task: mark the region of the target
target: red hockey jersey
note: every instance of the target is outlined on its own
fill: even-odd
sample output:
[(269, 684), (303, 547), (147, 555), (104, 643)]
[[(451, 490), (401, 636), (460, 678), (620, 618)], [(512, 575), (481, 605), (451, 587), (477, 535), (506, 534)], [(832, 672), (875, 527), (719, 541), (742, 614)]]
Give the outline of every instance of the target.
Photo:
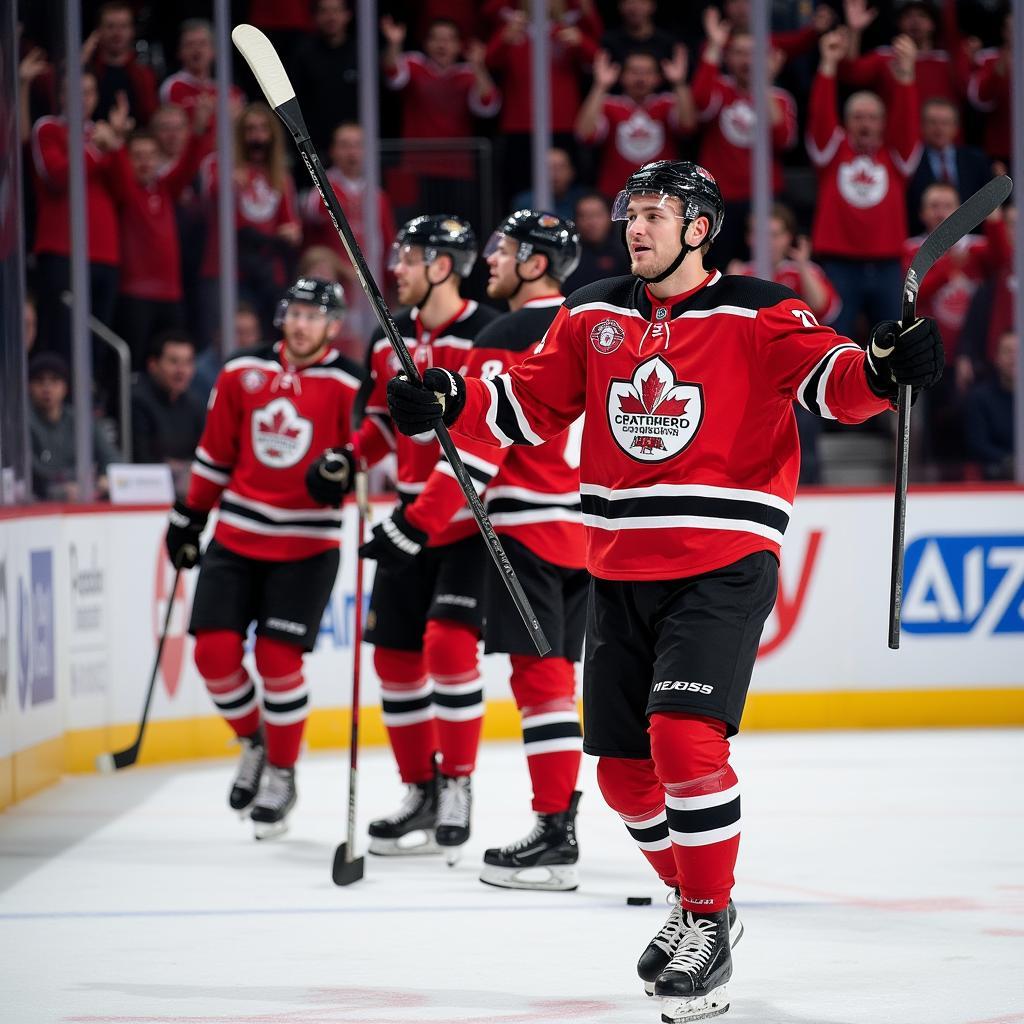
[(811, 91), (806, 145), (810, 156), (818, 171), (819, 188), (811, 241), (816, 255), (870, 260), (899, 259), (907, 232), (905, 187), (920, 158), (917, 93), (915, 85), (894, 81), (887, 113), (884, 146), (873, 152), (856, 152), (838, 119), (836, 78), (818, 73)]
[[(182, 69), (166, 78), (160, 86), (160, 98), (162, 103), (172, 103), (183, 108), (188, 116), (190, 125), (194, 119), (196, 103), (200, 96), (206, 95), (215, 100), (217, 93), (217, 84), (215, 78), (201, 79)], [(216, 142), (216, 114), (210, 118), (204, 137), (211, 150)], [(245, 100), (245, 93), (233, 84), (230, 89), (230, 97), (233, 104), (242, 105)]]
[(209, 510), (220, 500), (215, 539), (239, 555), (269, 561), (303, 559), (339, 545), (343, 518), (340, 509), (316, 504), (305, 489), (306, 468), (329, 447), (343, 446), (350, 441), (352, 416), (362, 374), (359, 368), (331, 349), (315, 364), (299, 369), (286, 365), (282, 341), (273, 346), (239, 353), (229, 358), (218, 377), (211, 398), (205, 427), (195, 454), (186, 502), (196, 508)]
[[(789, 289), (806, 301), (809, 308), (819, 322), (829, 324), (835, 320), (842, 308), (842, 301), (835, 287), (818, 264), (811, 262), (809, 266), (809, 272), (825, 293), (825, 302), (817, 307), (804, 296), (800, 268), (797, 262), (792, 260), (783, 260), (774, 268), (773, 281)], [(730, 266), (731, 271), (747, 276), (754, 276), (753, 263), (744, 263), (737, 267)]]
[(798, 477), (799, 443), (792, 401), (823, 417), (856, 423), (889, 407), (868, 388), (862, 348), (818, 323), (800, 299), (778, 284), (714, 272), (691, 292), (665, 300), (653, 299), (643, 282), (631, 277), (614, 278), (582, 288), (567, 299), (543, 340), (522, 364), (490, 380), (467, 379), (467, 404), (456, 425), (461, 432), (490, 445), (539, 444), (563, 431), (587, 410), (582, 439), (580, 487), (591, 574), (621, 581), (674, 579), (713, 570), (761, 549), (777, 555), (790, 517)]
[[(379, 330), (371, 341), (368, 374), (363, 386), (361, 403), (365, 417), (356, 435), (355, 447), (367, 465), (373, 465), (391, 451), (397, 453), (397, 491), (401, 502), (409, 502), (422, 492), (440, 456), (440, 447), (432, 430), (411, 438), (394, 430), (387, 407), (386, 388), (388, 381), (402, 370), (387, 338)], [(472, 300), (465, 300), (455, 318), (429, 332), (423, 327), (416, 308), (395, 317), (395, 323), (420, 372), (432, 366), (459, 371), (466, 363), (475, 338), (484, 326), (498, 315), (495, 311)], [(431, 545), (441, 546), (471, 536), (476, 527), (467, 508), (465, 514), (431, 537)]]
[[(470, 439), (453, 428), (452, 438), (485, 504), (496, 533), (513, 537), (545, 561), (575, 570), (585, 566), (585, 545), (580, 506), (579, 483), (580, 444), (583, 424), (581, 419), (539, 447), (509, 447), (502, 449)], [(560, 294), (531, 300), (516, 311), (500, 316), (482, 329), (461, 373), (489, 380), (521, 363), (545, 335), (564, 300)], [(467, 521), (470, 514), (461, 489), (444, 455), (421, 493), (405, 510), (411, 524), (431, 534), (451, 520)]]
[[(724, 199), (728, 201), (748, 200), (751, 196), (751, 158), (755, 121), (753, 102), (749, 94), (741, 91), (732, 77), (721, 73), (717, 65), (702, 60), (694, 76), (692, 88), (699, 119), (705, 125), (698, 160), (714, 174)], [(783, 183), (781, 162), (778, 153), (795, 145), (797, 135), (797, 110), (793, 97), (783, 89), (771, 88), (768, 101), (778, 109), (780, 120), (770, 128), (773, 153), (772, 187), (774, 195), (781, 192)]]

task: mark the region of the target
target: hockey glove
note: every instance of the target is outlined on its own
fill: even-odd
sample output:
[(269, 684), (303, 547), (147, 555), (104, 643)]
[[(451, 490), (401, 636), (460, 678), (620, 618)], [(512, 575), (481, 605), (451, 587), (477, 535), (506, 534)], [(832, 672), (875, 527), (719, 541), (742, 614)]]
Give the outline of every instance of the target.
[(319, 504), (334, 507), (339, 506), (343, 498), (351, 489), (355, 480), (356, 464), (354, 454), (351, 448), (331, 448), (324, 451), (321, 456), (309, 465), (305, 478), (306, 489), (312, 499)]
[(388, 381), (387, 390), (388, 407), (398, 431), (408, 436), (414, 436), (432, 430), (440, 419), (449, 427), (455, 422), (465, 405), (466, 399), (465, 381), (458, 373), (435, 367), (425, 370), (422, 384), (412, 382), (403, 374)]
[(166, 548), (172, 565), (184, 569), (191, 569), (200, 562), (200, 536), (207, 523), (209, 512), (190, 507), (181, 501), (177, 501), (169, 514), (169, 522), (165, 542)]
[(895, 400), (901, 385), (910, 385), (915, 397), (918, 391), (933, 387), (942, 376), (944, 364), (944, 350), (938, 327), (934, 319), (922, 316), (906, 328), (896, 321), (882, 321), (873, 328), (867, 348), (865, 368), (870, 389), (880, 397)]
[(427, 533), (411, 525), (407, 520), (401, 506), (394, 510), (391, 517), (380, 522), (373, 528), (371, 539), (359, 548), (359, 557), (377, 560), (379, 568), (389, 570), (399, 570), (409, 565), (421, 551), (427, 540)]

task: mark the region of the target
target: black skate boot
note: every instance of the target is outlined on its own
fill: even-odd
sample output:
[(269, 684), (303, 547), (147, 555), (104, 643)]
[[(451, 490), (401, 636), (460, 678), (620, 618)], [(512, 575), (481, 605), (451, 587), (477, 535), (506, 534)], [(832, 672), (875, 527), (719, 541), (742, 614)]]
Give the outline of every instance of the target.
[(535, 827), (525, 838), (501, 848), (492, 848), (485, 851), (484, 857), (485, 865), (479, 879), (484, 883), (504, 888), (558, 891), (572, 891), (579, 887), (576, 866), (579, 855), (575, 826), (576, 813), (581, 793), (576, 790), (572, 795), (568, 809), (558, 813), (538, 813)]
[(655, 995), (662, 1000), (662, 1023), (667, 1024), (683, 1024), (724, 1014), (729, 1008), (727, 984), (732, 974), (732, 960), (729, 941), (728, 909), (719, 912), (706, 914), (682, 911), (683, 931), (673, 956), (655, 983)]
[(434, 837), (438, 805), (437, 782), (436, 776), (430, 780), (422, 783), (407, 784), (405, 797), (400, 807), (393, 815), (372, 821), (368, 830), (371, 839), (368, 848), (370, 853), (382, 856), (395, 856), (439, 853)]
[[(678, 888), (671, 891), (668, 898), (672, 908), (666, 921), (662, 928), (652, 939), (638, 961), (637, 971), (644, 984), (645, 991), (648, 996), (654, 996), (655, 982), (667, 965), (677, 948), (683, 929), (683, 915), (680, 905)], [(730, 948), (735, 947), (743, 935), (744, 927), (738, 915), (734, 902), (730, 900), (728, 910)]]
[(253, 735), (239, 739), (242, 750), (239, 764), (229, 796), (229, 806), (244, 818), (248, 816), (247, 812), (257, 794), (266, 763), (266, 755), (262, 730), (258, 730)]
[(470, 776), (452, 777), (441, 774), (439, 787), (437, 825), (435, 832), (436, 842), (444, 851), (448, 865), (453, 866), (461, 857), (461, 847), (469, 840), (472, 798)]
[(250, 816), (254, 824), (255, 838), (259, 840), (274, 838), (283, 834), (288, 829), (287, 816), (294, 807), (297, 797), (294, 768), (285, 768), (268, 765), (262, 785), (250, 812)]

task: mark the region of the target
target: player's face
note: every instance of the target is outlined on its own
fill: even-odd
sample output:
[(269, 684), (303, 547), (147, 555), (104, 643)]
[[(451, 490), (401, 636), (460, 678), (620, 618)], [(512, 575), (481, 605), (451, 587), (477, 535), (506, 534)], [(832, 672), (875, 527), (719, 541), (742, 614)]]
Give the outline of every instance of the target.
[(308, 303), (290, 302), (284, 316), (283, 329), (286, 348), (291, 359), (296, 362), (304, 360), (314, 355), (327, 344), (330, 322), (326, 313), (317, 306)]
[(189, 31), (182, 37), (179, 48), (179, 57), (184, 68), (190, 73), (198, 77), (204, 78), (208, 77), (214, 61), (214, 52), (213, 41), (209, 32), (204, 28), (198, 28)]
[(398, 293), (398, 298), (401, 305), (415, 306), (420, 304), (426, 297), (430, 282), (428, 278), (428, 266), (425, 261), (422, 246), (403, 246), (398, 254), (394, 269)]
[(517, 242), (504, 236), (493, 252), (485, 259), (489, 272), (487, 287), (487, 295), (493, 299), (505, 299), (512, 295), (519, 283), (516, 272), (516, 262)]
[(640, 195), (632, 198), (627, 208), (626, 238), (631, 260), (631, 270), (633, 274), (647, 278), (656, 276), (668, 267), (679, 253), (682, 222), (678, 209), (678, 200), (657, 195)]

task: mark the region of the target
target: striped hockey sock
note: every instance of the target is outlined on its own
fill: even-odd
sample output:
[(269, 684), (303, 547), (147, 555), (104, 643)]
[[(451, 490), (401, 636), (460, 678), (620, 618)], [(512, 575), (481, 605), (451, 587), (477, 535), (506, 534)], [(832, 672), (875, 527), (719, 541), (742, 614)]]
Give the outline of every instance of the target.
[(216, 708), (229, 727), (240, 737), (252, 736), (260, 727), (260, 712), (255, 685), (242, 664), (243, 642), (241, 635), (231, 631), (221, 630), (200, 631), (197, 635), (194, 655), (196, 665)]
[(295, 645), (264, 637), (258, 637), (255, 646), (255, 661), (264, 683), (263, 714), (267, 759), (269, 764), (281, 768), (292, 768), (297, 761), (308, 710), (309, 688), (302, 671), (302, 650)]
[(425, 676), (421, 653), (376, 647), (374, 654), (374, 665), (381, 682), (383, 719), (402, 782), (409, 784), (426, 782), (434, 778), (436, 753), (438, 742), (433, 700), (433, 685)]
[(477, 662), (478, 633), (470, 627), (447, 620), (428, 620), (424, 641), (424, 652), (428, 672), (434, 682), (434, 707), (437, 723), (437, 735), (441, 757), (440, 772), (453, 777), (470, 775), (475, 768), (484, 711), (483, 690)]

